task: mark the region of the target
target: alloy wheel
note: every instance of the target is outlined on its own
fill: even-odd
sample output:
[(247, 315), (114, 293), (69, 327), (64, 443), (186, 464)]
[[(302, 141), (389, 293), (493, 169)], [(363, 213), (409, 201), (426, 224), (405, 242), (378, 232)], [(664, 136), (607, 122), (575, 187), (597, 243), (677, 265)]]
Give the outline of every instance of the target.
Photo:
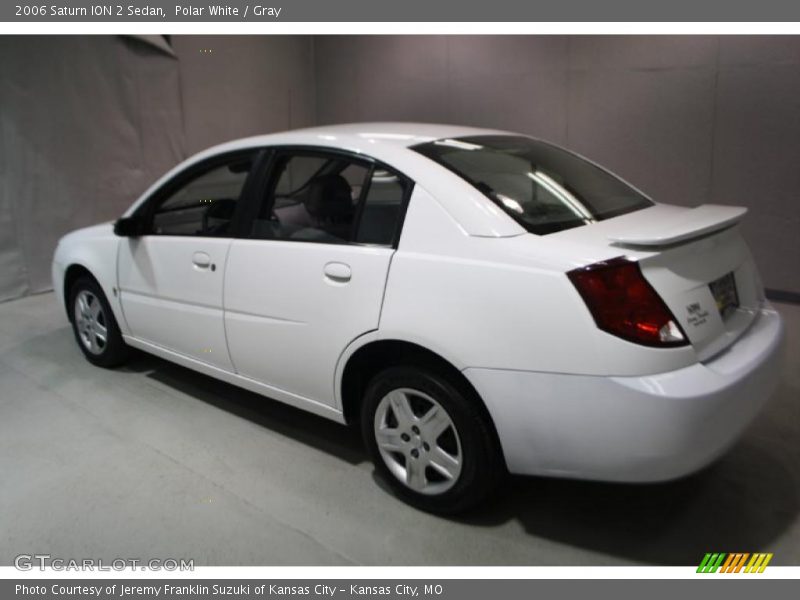
[(75, 322), (79, 337), (85, 349), (94, 355), (101, 355), (107, 346), (108, 334), (108, 324), (100, 300), (91, 292), (87, 290), (82, 290), (76, 295), (74, 310)]
[(409, 388), (398, 388), (386, 394), (379, 402), (374, 419), (374, 435), (381, 457), (391, 473), (401, 482), (413, 491), (428, 495), (436, 495), (446, 492), (457, 482), (463, 466), (463, 456), (460, 439), (454, 422), (443, 406), (428, 394)]

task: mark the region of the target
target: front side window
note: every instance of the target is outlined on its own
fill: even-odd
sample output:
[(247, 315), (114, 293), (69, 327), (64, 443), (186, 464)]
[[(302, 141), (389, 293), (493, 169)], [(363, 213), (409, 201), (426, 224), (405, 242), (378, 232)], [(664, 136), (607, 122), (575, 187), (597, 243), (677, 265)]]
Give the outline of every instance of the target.
[(413, 147), (416, 151), (451, 170), (473, 185), (530, 232), (541, 235), (589, 224), (651, 206), (652, 202), (614, 175), (571, 153), (544, 142), (517, 136), (493, 135), (440, 140)]
[(153, 210), (149, 229), (149, 233), (155, 235), (171, 235), (223, 237), (231, 234), (231, 223), (246, 180), (253, 164), (253, 156), (247, 155), (233, 158), (223, 164), (204, 169), (170, 192), (164, 199), (157, 203)]
[(272, 182), (252, 225), (250, 235), (254, 238), (340, 244), (353, 243), (393, 245), (405, 198), (410, 185), (402, 176), (368, 162), (333, 154), (307, 153), (279, 153), (273, 168)]

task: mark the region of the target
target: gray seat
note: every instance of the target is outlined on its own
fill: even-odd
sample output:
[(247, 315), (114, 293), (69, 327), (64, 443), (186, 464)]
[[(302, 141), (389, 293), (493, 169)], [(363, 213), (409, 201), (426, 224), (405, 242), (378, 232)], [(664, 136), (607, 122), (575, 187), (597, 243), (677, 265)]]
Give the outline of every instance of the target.
[[(350, 240), (354, 210), (351, 185), (339, 174), (329, 174), (317, 177), (310, 181), (306, 190), (303, 203), (310, 218), (310, 227), (321, 231), (340, 240)], [(295, 240), (295, 234), (291, 237)]]

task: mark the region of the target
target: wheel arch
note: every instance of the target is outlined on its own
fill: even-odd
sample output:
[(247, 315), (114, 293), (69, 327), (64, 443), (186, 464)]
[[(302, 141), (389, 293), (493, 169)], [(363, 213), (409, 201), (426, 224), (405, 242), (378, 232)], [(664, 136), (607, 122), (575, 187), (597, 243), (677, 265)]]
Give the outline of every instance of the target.
[(351, 352), (344, 363), (339, 384), (339, 393), (343, 417), (347, 424), (358, 424), (361, 404), (366, 386), (375, 374), (390, 366), (403, 364), (430, 369), (446, 377), (465, 394), (476, 402), (480, 411), (489, 423), (498, 448), (503, 450), (496, 427), (487, 406), (474, 386), (454, 363), (438, 353), (420, 344), (400, 339), (373, 339), (365, 341)]
[(70, 293), (75, 283), (80, 277), (85, 276), (90, 277), (100, 284), (97, 279), (87, 267), (80, 263), (71, 263), (64, 272), (62, 295), (68, 318), (71, 323), (74, 317), (69, 302)]
[(111, 267), (96, 263), (92, 268), (91, 261), (81, 260), (79, 256), (72, 260), (64, 270), (63, 280), (60, 291), (62, 295), (64, 305), (69, 321), (73, 321), (72, 310), (69, 301), (69, 295), (76, 281), (83, 276), (89, 277), (94, 280), (103, 292), (120, 329), (123, 335), (128, 333), (127, 325), (117, 292), (115, 279), (116, 271), (116, 259)]

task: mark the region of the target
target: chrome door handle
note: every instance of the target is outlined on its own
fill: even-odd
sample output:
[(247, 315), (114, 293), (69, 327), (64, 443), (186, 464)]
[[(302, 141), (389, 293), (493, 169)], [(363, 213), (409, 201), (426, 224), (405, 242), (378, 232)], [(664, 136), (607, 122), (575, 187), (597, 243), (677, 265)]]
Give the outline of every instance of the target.
[(197, 251), (192, 256), (192, 261), (195, 266), (201, 269), (207, 269), (211, 264), (211, 258), (207, 253)]
[(352, 276), (351, 268), (346, 264), (338, 262), (330, 262), (325, 265), (324, 270), (324, 275), (331, 280), (338, 283), (344, 283), (350, 280)]

